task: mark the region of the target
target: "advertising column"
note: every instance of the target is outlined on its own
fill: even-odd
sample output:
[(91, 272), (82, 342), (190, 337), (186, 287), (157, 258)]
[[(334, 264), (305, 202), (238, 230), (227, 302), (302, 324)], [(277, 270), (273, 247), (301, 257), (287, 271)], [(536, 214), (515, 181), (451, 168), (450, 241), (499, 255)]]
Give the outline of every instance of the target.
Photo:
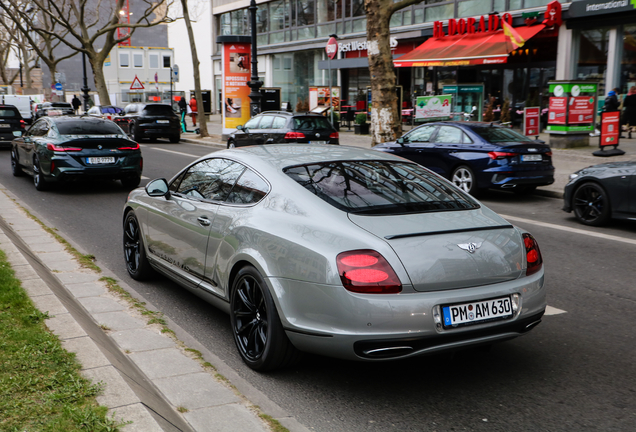
[(249, 37), (233, 36), (220, 37), (216, 40), (223, 44), (222, 53), (222, 77), (223, 82), (222, 97), (222, 113), (223, 135), (231, 133), (237, 126), (245, 124), (250, 118), (250, 100), (249, 95), (251, 91), (247, 84), (250, 80), (250, 54), (251, 44), (242, 40), (249, 41)]
[(590, 133), (594, 133), (596, 124), (596, 112), (598, 83), (583, 81), (552, 81), (548, 83), (549, 89), (549, 108), (546, 132), (550, 133), (550, 146), (557, 148), (567, 148), (588, 146)]

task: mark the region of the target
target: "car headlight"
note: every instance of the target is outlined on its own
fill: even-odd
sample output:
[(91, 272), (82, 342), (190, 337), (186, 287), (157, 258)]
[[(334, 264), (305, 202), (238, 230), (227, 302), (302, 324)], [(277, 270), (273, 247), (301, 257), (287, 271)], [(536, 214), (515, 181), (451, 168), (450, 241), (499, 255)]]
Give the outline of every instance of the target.
[(569, 181), (573, 181), (575, 179), (579, 177), (579, 174), (577, 173), (573, 173), (569, 175)]

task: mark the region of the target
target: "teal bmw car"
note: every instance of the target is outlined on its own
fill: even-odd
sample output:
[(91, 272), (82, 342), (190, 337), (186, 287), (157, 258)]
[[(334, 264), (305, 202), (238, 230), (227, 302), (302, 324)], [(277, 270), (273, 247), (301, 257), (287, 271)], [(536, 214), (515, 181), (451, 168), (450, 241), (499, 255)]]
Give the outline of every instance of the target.
[(52, 184), (88, 178), (120, 180), (125, 188), (133, 189), (140, 184), (143, 166), (143, 161), (139, 144), (129, 139), (120, 127), (110, 120), (92, 117), (62, 116), (58, 117), (44, 117), (35, 122), (26, 132), (15, 132), (16, 138), (12, 141), (11, 156), (12, 174), (16, 176), (27, 174), (33, 176), (34, 184), (38, 191), (46, 190)]

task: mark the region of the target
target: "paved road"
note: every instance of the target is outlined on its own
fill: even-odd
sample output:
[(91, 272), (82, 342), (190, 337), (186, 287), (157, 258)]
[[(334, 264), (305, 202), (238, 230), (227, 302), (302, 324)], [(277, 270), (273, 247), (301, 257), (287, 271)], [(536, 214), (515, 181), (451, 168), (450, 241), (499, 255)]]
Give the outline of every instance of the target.
[[(582, 227), (560, 209), (561, 201), (543, 197), (520, 197), (507, 193), (491, 193), (483, 198), (484, 203), (535, 235), (541, 247), (546, 264), (546, 277), (552, 315), (546, 316), (544, 322), (526, 336), (494, 347), (488, 352), (473, 350), (451, 356), (439, 356), (379, 364), (353, 363), (310, 355), (296, 368), (269, 374), (257, 374), (243, 365), (234, 348), (227, 316), (200, 301), (164, 278), (158, 278), (148, 283), (137, 283), (127, 277), (121, 254), (121, 209), (127, 193), (117, 183), (79, 184), (45, 193), (36, 192), (29, 178), (13, 178), (10, 173), (8, 152), (0, 154), (0, 182), (65, 236), (96, 256), (100, 266), (111, 270), (271, 399), (309, 428), (318, 431), (405, 431), (409, 430), (538, 431), (633, 430), (636, 419), (636, 343), (633, 329), (636, 323), (636, 295), (633, 280), (633, 261), (636, 254), (636, 224), (618, 223), (609, 228), (593, 229)], [(159, 144), (144, 145), (145, 175), (151, 178), (172, 176), (182, 166), (212, 149), (193, 145)]]

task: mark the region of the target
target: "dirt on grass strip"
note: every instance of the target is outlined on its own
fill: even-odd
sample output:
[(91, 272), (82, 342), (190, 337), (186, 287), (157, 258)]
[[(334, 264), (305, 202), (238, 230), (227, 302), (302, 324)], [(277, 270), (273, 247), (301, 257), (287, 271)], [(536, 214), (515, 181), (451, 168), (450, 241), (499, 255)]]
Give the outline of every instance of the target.
[(4, 252), (0, 250), (0, 414), (0, 431), (83, 431), (110, 432), (117, 431), (122, 424), (107, 416), (107, 408), (97, 404), (95, 397), (101, 390), (101, 386), (92, 384), (79, 374), (80, 366), (73, 354), (66, 351), (57, 337), (48, 330), (44, 321), (49, 316), (37, 310), (22, 287), (20, 281), (16, 279)]

